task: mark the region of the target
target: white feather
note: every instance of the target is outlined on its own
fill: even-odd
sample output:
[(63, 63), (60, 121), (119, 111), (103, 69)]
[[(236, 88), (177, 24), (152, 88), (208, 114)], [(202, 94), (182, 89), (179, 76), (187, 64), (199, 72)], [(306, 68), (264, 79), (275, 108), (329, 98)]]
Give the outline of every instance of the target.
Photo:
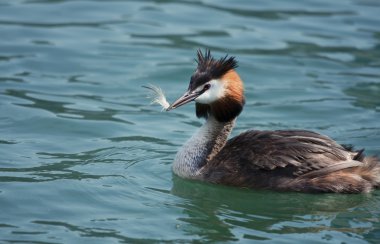
[(151, 90), (151, 94), (147, 97), (152, 99), (151, 104), (158, 104), (162, 106), (162, 111), (167, 109), (170, 105), (167, 101), (165, 96), (164, 93), (160, 87), (152, 85), (153, 84), (148, 84), (147, 86), (143, 86), (143, 87), (148, 89)]

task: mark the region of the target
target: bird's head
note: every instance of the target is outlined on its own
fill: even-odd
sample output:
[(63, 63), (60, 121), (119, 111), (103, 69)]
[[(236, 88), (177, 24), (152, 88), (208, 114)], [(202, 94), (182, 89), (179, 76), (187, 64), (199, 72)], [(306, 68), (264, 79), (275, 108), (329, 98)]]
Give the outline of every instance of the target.
[(207, 117), (212, 116), (220, 122), (227, 122), (232, 120), (238, 116), (242, 110), (245, 102), (243, 84), (239, 76), (236, 72), (237, 62), (234, 57), (226, 56), (217, 60), (212, 57), (210, 51), (206, 50), (204, 54), (198, 49), (196, 62), (198, 63), (197, 68), (191, 77), (188, 89), (187, 90), (184, 95), (171, 104), (167, 111), (177, 108), (192, 101), (196, 101), (196, 113), (197, 117)]

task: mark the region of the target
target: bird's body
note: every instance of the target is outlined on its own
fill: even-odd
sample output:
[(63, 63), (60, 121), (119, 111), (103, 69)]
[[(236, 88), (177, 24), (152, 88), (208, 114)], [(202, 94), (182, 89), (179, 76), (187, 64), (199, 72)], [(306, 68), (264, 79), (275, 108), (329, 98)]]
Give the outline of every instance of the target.
[(184, 145), (178, 152), (174, 160), (173, 169), (174, 173), (184, 178), (200, 180), (208, 182), (233, 186), (279, 190), (287, 190), (303, 192), (330, 192), (351, 193), (368, 192), (375, 188), (380, 187), (380, 163), (376, 157), (364, 157), (363, 150), (355, 151), (349, 147), (340, 145), (328, 137), (309, 131), (298, 130), (260, 131), (250, 130), (228, 140), (236, 119), (244, 105), (243, 83), (234, 69), (238, 65), (233, 57), (215, 60), (208, 50), (204, 55), (198, 50), (198, 67), (191, 79), (188, 91), (171, 105), (167, 110), (171, 110), (195, 100), (197, 117), (206, 117), (206, 122)]

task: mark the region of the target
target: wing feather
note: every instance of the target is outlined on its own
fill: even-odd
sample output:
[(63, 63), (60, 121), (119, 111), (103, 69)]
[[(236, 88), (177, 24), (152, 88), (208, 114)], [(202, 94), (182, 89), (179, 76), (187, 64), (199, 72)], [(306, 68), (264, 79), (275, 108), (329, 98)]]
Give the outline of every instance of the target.
[(248, 131), (237, 136), (229, 140), (224, 147), (209, 163), (215, 167), (216, 165), (229, 164), (228, 168), (233, 170), (234, 167), (238, 168), (270, 170), (292, 166), (294, 169), (293, 174), (297, 176), (316, 170), (322, 169), (338, 162), (351, 161), (359, 154), (351, 151), (335, 142), (328, 137), (314, 132), (299, 130), (279, 130), (277, 131)]

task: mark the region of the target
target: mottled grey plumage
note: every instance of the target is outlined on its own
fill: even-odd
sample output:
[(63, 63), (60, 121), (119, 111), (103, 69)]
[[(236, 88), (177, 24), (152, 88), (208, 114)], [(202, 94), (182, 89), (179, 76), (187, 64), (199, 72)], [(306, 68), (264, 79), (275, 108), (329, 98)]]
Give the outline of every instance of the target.
[[(344, 169), (348, 172), (354, 168), (360, 167), (364, 168), (370, 166), (363, 156), (361, 151), (353, 151), (338, 144), (329, 138), (314, 132), (299, 130), (291, 130), (289, 131), (248, 131), (230, 139), (217, 155), (210, 160), (202, 169), (203, 180), (211, 182), (244, 187), (257, 188), (266, 188), (280, 190), (306, 191), (311, 192), (321, 191), (329, 192), (329, 189), (320, 189), (320, 186), (311, 183), (314, 179), (332, 174), (338, 171), (343, 172)], [(341, 192), (356, 192), (349, 186), (343, 186)], [(360, 187), (361, 191), (369, 191), (372, 187), (369, 185), (365, 184)], [(329, 186), (342, 184), (336, 178)]]

